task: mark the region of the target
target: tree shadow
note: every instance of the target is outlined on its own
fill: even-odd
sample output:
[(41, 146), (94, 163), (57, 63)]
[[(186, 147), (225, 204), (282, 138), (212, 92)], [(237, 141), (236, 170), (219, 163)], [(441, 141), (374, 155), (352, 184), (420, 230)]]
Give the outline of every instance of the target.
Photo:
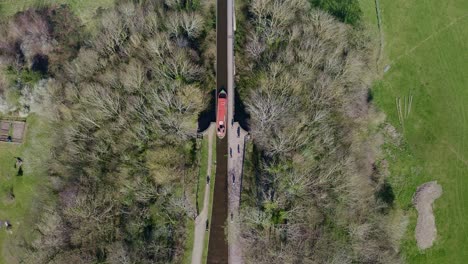
[(216, 115), (215, 110), (216, 104), (215, 99), (216, 95), (216, 91), (214, 88), (210, 93), (209, 92), (210, 96), (209, 102), (207, 108), (200, 113), (198, 119), (198, 132), (200, 132), (204, 131), (209, 127), (211, 122), (216, 122)]
[(48, 73), (49, 61), (48, 57), (46, 55), (40, 54), (38, 54), (33, 57), (31, 69), (34, 71), (38, 72), (43, 76), (44, 76)]
[(392, 186), (389, 184), (387, 180), (386, 179), (384, 183), (381, 187), (377, 192), (376, 195), (377, 199), (383, 202), (389, 206), (393, 206), (395, 198), (395, 194), (394, 194)]
[(24, 174), (22, 166), (20, 166), (17, 173), (17, 176), (23, 176), (23, 172)]
[(374, 97), (373, 91), (370, 89), (368, 89), (367, 96), (367, 103), (369, 103), (373, 101)]
[(250, 119), (250, 115), (246, 110), (246, 109), (245, 105), (241, 99), (239, 94), (238, 89), (234, 89), (235, 97), (235, 111), (234, 120), (235, 122), (239, 122), (239, 124), (244, 130), (249, 131), (250, 131), (249, 121)]

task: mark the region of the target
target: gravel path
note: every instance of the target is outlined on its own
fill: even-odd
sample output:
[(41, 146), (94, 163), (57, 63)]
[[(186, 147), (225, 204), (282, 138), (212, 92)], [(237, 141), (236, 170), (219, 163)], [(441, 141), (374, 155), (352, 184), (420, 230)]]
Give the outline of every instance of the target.
[(239, 212), (241, 188), (242, 186), (242, 176), (244, 152), (244, 144), (247, 133), (241, 128), (237, 122), (234, 122), (235, 107), (234, 92), (235, 87), (234, 80), (235, 71), (234, 48), (235, 21), (234, 4), (234, 0), (227, 0), (227, 6), (228, 23), (227, 27), (228, 33), (227, 43), (228, 47), (227, 52), (227, 61), (228, 73), (227, 77), (228, 99), (229, 100), (228, 107), (228, 146), (228, 222), (228, 263), (235, 264), (243, 264), (242, 253), (238, 238), (239, 222), (235, 220)]
[(228, 218), (229, 250), (229, 263), (238, 264), (243, 263), (241, 247), (239, 243), (239, 223), (236, 219), (239, 213), (240, 199), (242, 184), (244, 154), (245, 140), (248, 133), (240, 127), (238, 122), (234, 122), (228, 134), (229, 138), (229, 148), (228, 171), (228, 210), (229, 214)]
[(442, 187), (435, 181), (430, 181), (432, 182), (425, 183), (418, 187), (415, 194), (413, 198), (413, 202), (418, 212), (418, 216), (416, 228), (415, 235), (419, 249), (423, 250), (431, 247), (433, 243), (436, 238), (437, 233), (434, 214), (433, 213), (432, 205), (434, 201), (440, 197), (442, 193)]
[[(203, 208), (200, 213), (195, 220), (195, 231), (193, 248), (192, 255), (192, 264), (201, 264), (202, 262), (204, 244), (205, 234), (207, 233), (206, 228), (206, 222), (208, 219), (208, 214), (210, 191), (210, 184), (212, 184), (212, 180), (209, 184), (205, 184), (205, 192), (204, 197)], [(212, 148), (215, 126), (213, 122), (206, 131), (208, 135), (208, 167), (207, 176), (212, 179), (211, 171), (212, 163)]]

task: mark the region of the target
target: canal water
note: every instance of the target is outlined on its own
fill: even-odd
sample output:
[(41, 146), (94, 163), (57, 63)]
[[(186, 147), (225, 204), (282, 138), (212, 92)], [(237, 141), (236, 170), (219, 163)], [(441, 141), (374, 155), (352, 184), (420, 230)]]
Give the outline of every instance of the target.
[[(226, 129), (226, 136), (222, 139), (217, 138), (216, 151), (216, 170), (213, 205), (212, 212), (209, 241), (208, 250), (207, 263), (211, 264), (218, 263), (228, 263), (228, 247), (225, 229), (228, 211), (227, 168), (228, 129)], [(217, 0), (217, 52), (216, 75), (216, 82), (217, 92), (223, 87), (227, 92), (228, 74), (228, 46), (227, 42), (228, 38), (228, 17), (227, 0)], [(229, 94), (227, 96), (235, 96)]]
[(228, 205), (227, 174), (227, 135), (223, 140), (217, 139), (216, 148), (217, 148), (216, 159), (217, 162), (216, 167), (216, 173), (213, 204), (210, 233), (208, 250), (207, 263), (228, 263), (228, 245), (226, 239), (225, 227), (228, 214)]

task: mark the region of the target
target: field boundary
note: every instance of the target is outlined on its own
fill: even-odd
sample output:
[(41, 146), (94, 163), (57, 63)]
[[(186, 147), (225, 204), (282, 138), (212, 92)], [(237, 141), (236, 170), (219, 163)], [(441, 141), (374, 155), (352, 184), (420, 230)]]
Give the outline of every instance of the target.
[(378, 70), (380, 63), (381, 57), (383, 53), (384, 45), (384, 38), (382, 26), (382, 20), (381, 16), (380, 5), (379, 0), (374, 0), (376, 12), (377, 19), (377, 23), (379, 34), (379, 51), (378, 53), (376, 65), (377, 69)]

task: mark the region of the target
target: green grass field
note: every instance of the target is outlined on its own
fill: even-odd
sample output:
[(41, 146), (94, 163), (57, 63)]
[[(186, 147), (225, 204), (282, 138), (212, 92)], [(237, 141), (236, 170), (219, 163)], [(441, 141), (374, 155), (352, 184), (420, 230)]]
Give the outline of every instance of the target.
[[(468, 253), (468, 88), (468, 2), (463, 0), (439, 1), (435, 0), (417, 1), (396, 0), (380, 2), (385, 43), (381, 69), (388, 65), (392, 66), (375, 85), (373, 90), (375, 102), (387, 115), (389, 121), (403, 134), (405, 143), (401, 149), (390, 149), (389, 156), (392, 183), (396, 196), (396, 204), (407, 210), (411, 217), (411, 221), (402, 249), (408, 263), (467, 263)], [(415, 223), (417, 215), (411, 204), (411, 198), (417, 186), (430, 180), (437, 180), (442, 186), (444, 193), (434, 204), (438, 234), (435, 245), (431, 249), (421, 252), (417, 249), (414, 234)], [(365, 20), (376, 29), (375, 0), (361, 0)], [(397, 96), (401, 98), (402, 118), (399, 118), (396, 100)], [(409, 103), (407, 98), (412, 96), (412, 102), (409, 115), (407, 111)]]
[(100, 7), (104, 8), (112, 6), (115, 0), (0, 0), (0, 16), (3, 17), (12, 16), (17, 12), (25, 10), (31, 7), (39, 7), (52, 4), (68, 4), (71, 8), (86, 25), (89, 22), (95, 14), (97, 9)]
[[(15, 253), (10, 250), (9, 244), (12, 237), (19, 234), (24, 234), (27, 238), (31, 230), (29, 229), (33, 220), (31, 216), (31, 207), (37, 195), (38, 187), (42, 185), (46, 182), (42, 178), (44, 172), (35, 169), (32, 163), (31, 157), (36, 155), (44, 157), (48, 157), (48, 136), (49, 132), (48, 127), (35, 116), (30, 116), (27, 121), (27, 131), (25, 139), (22, 144), (0, 142), (0, 220), (9, 220), (12, 225), (11, 232), (2, 227), (0, 230), (0, 263), (11, 263)], [(23, 160), (24, 174), (21, 176), (17, 176), (18, 169), (13, 167), (16, 161), (15, 157), (21, 157)], [(15, 197), (13, 200), (9, 198), (9, 193), (12, 188)]]

